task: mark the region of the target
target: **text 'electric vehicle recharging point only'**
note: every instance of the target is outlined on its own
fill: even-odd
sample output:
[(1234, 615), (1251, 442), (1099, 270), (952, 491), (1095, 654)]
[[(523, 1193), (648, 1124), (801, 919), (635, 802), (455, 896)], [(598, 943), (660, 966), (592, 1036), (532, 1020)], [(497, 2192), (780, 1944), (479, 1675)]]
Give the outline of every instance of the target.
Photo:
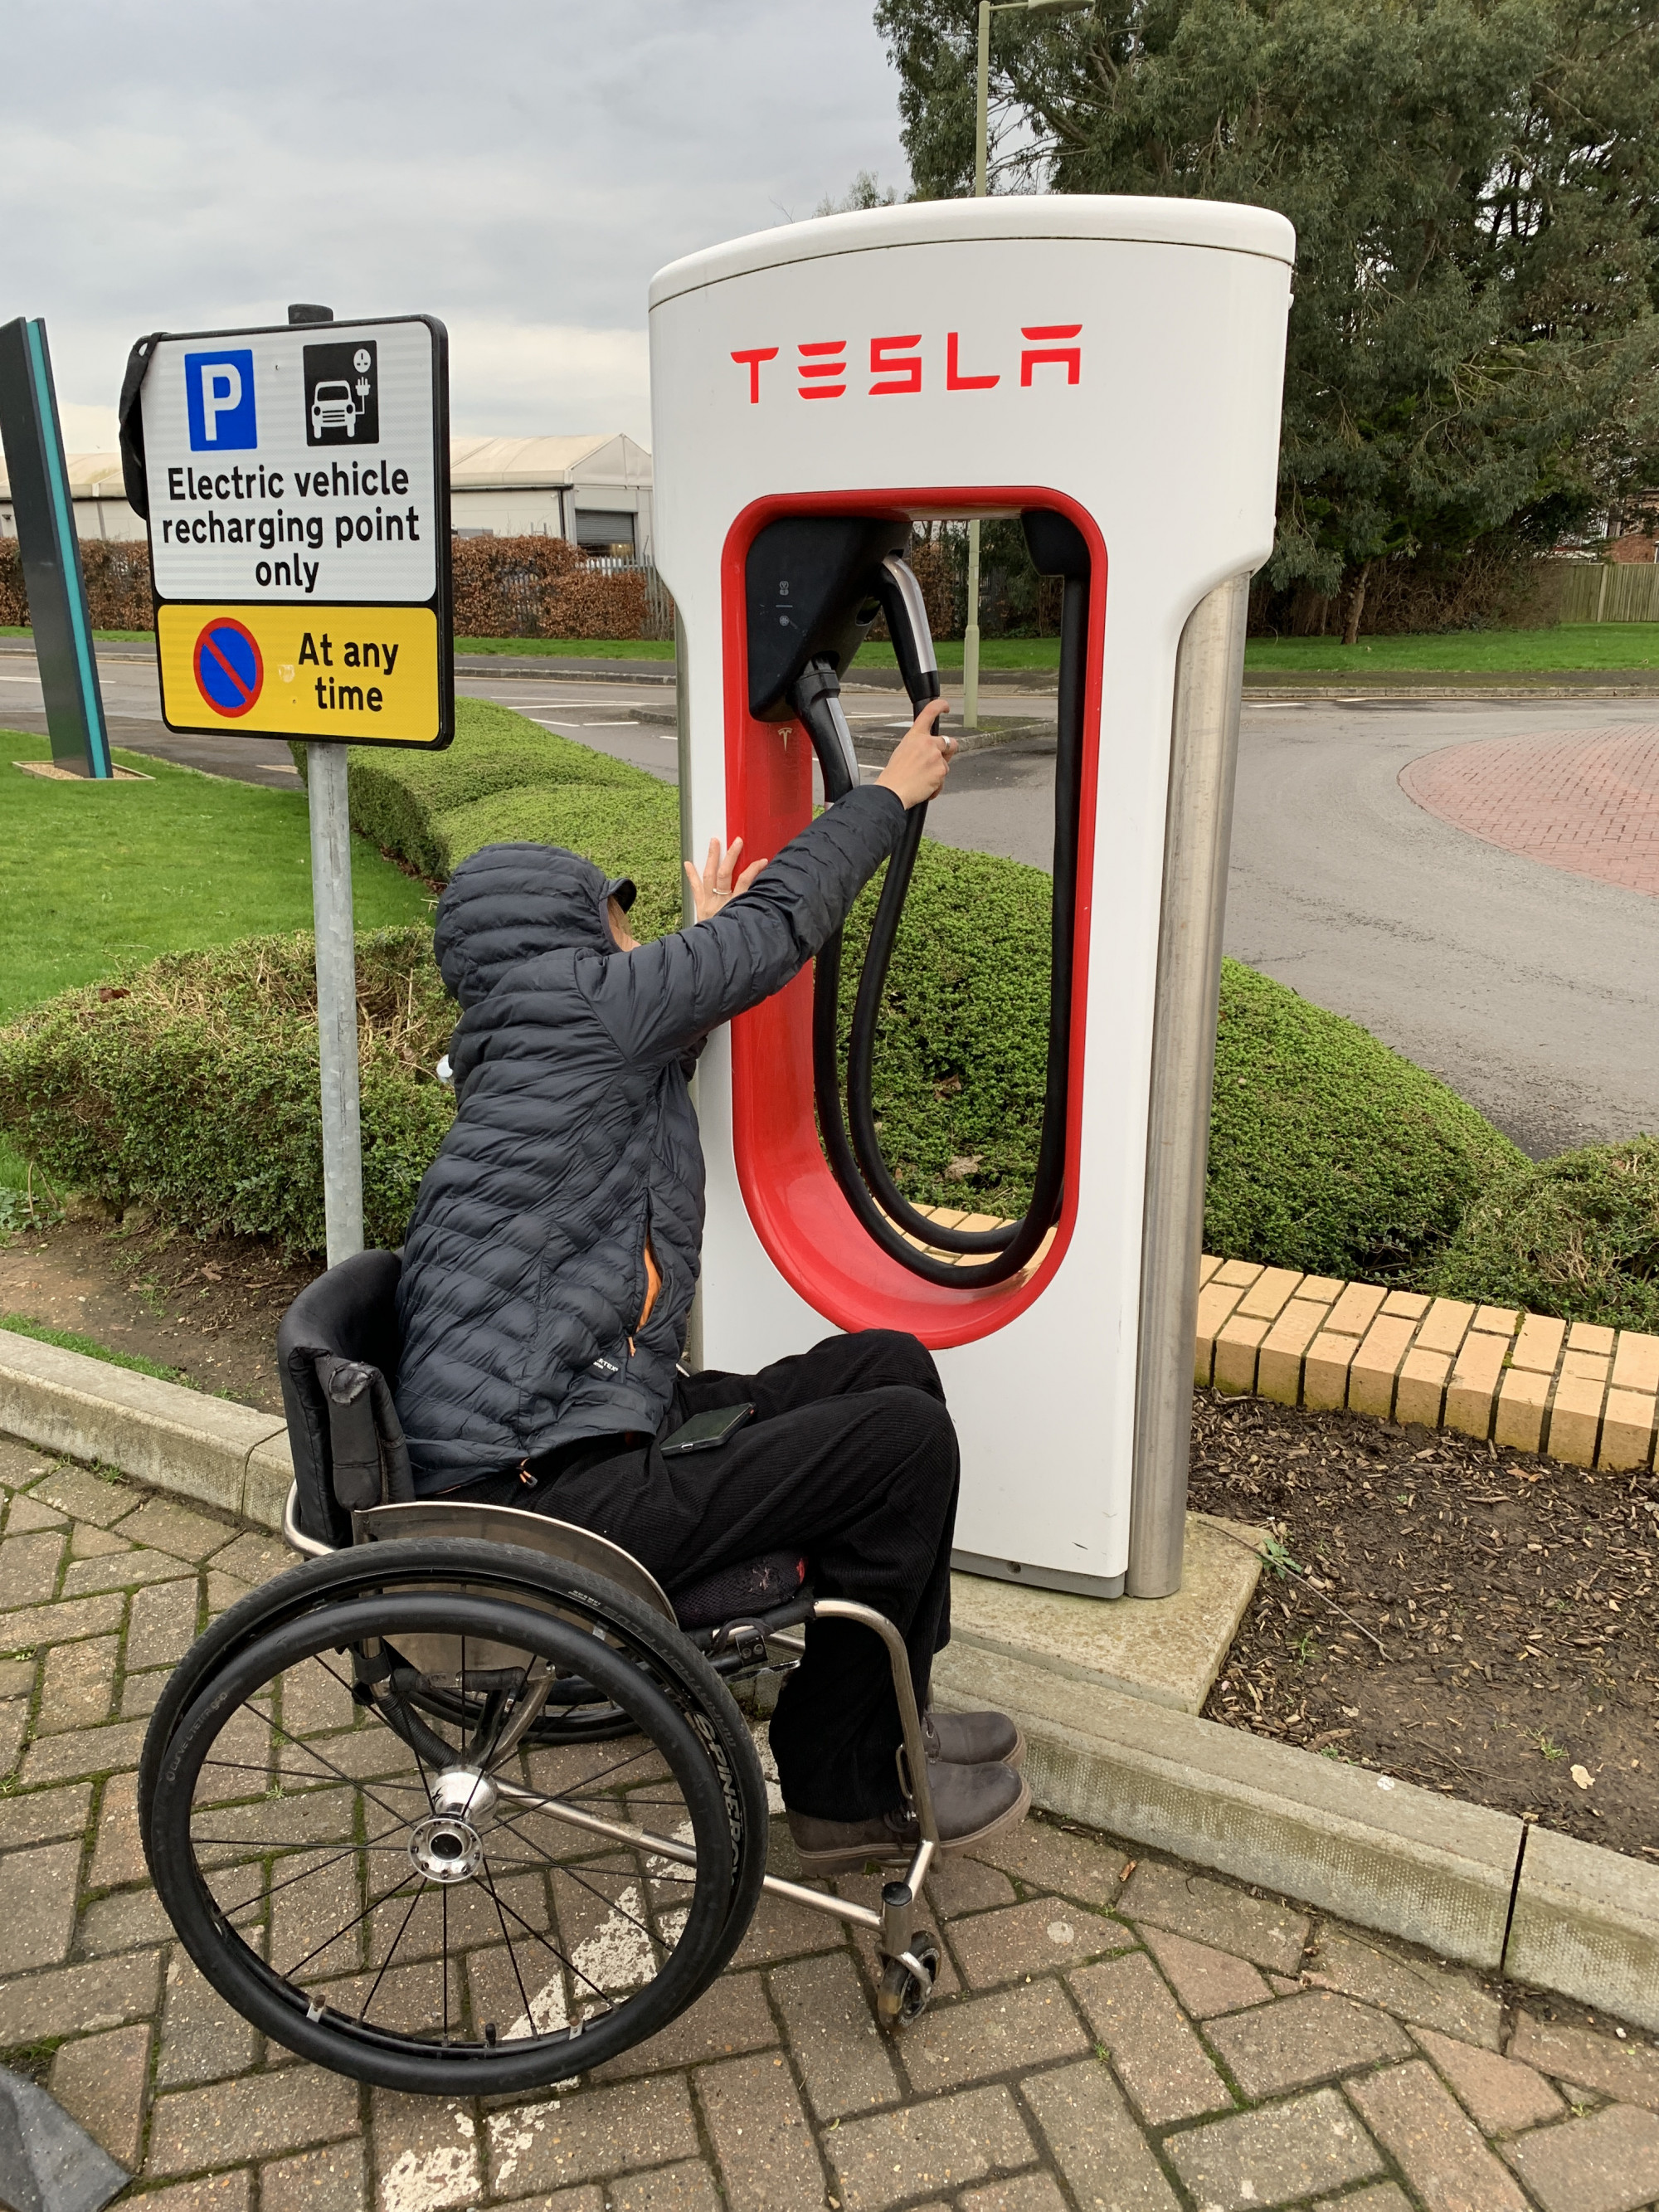
[(773, 853), (811, 817), (815, 755), (830, 805), (860, 773), (839, 695), (872, 623), (884, 615), (914, 708), (939, 690), (921, 592), (904, 558), (918, 520), (1018, 517), (1038, 572), (1062, 579), (1047, 1073), (1034, 1190), (1021, 1219), (963, 1231), (909, 1204), (884, 1161), (871, 1096), (882, 989), (925, 822), (917, 808), (889, 869), (854, 999), (844, 1103), (837, 1060), (842, 948), (708, 1048), (697, 1085), (709, 1185), (701, 1320), (703, 1362), (740, 1369), (806, 1346), (831, 1325), (908, 1328), (934, 1348), (963, 1448), (958, 1565), (1066, 1591), (1161, 1595), (1179, 1586), (1215, 994), (1248, 576), (1270, 551), (1292, 232), (1270, 211), (1191, 201), (1024, 197), (908, 205), (803, 223), (692, 256), (654, 279), (651, 312), (659, 561), (679, 610), (683, 805), (689, 850), (741, 835), (750, 856)]

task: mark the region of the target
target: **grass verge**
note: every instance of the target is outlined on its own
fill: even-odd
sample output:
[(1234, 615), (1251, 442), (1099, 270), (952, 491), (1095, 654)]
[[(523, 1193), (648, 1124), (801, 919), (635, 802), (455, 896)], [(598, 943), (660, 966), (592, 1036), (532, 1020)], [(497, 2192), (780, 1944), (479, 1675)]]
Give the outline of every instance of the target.
[(1462, 631), (1437, 635), (1366, 637), (1350, 648), (1332, 638), (1255, 638), (1246, 643), (1246, 671), (1370, 672), (1380, 671), (1514, 673), (1537, 672), (1644, 669), (1659, 667), (1659, 623), (1582, 623), (1534, 629)]
[[(68, 988), (100, 981), (118, 966), (257, 934), (309, 928), (313, 915), (306, 797), (207, 775), (118, 750), (114, 759), (151, 779), (146, 782), (64, 783), (18, 772), (12, 761), (50, 758), (50, 744), (42, 737), (0, 730), (0, 849), (5, 853), (6, 898), (0, 904), (0, 1024)], [(371, 930), (427, 919), (431, 896), (361, 837), (353, 841), (354, 902), (358, 930)], [(23, 1188), (24, 1164), (0, 1140), (0, 1188)]]
[[(1245, 667), (1250, 671), (1356, 672), (1382, 671), (1512, 673), (1659, 668), (1659, 623), (1585, 623), (1533, 629), (1498, 630), (1363, 638), (1351, 648), (1331, 638), (1254, 638), (1246, 646)], [(586, 640), (457, 640), (458, 653), (672, 661), (672, 644)], [(1059, 639), (1003, 637), (981, 641), (981, 667), (988, 672), (1058, 669)], [(891, 668), (896, 665), (890, 643), (870, 642), (860, 647), (854, 666)], [(961, 640), (941, 639), (935, 645), (941, 669), (960, 671), (963, 650)]]
[[(98, 629), (92, 633), (98, 641), (142, 642), (154, 644), (155, 634), (152, 631), (142, 631)], [(33, 630), (24, 626), (0, 625), (0, 637), (33, 637)]]
[(0, 1313), (0, 1330), (101, 1360), (105, 1363), (164, 1381), (177, 1382), (182, 1379), (180, 1370), (155, 1363), (143, 1357), (116, 1351), (76, 1332), (58, 1328), (19, 1313)]
[[(71, 986), (100, 980), (114, 966), (258, 934), (309, 928), (313, 919), (309, 836), (305, 794), (211, 777), (150, 757), (118, 750), (114, 759), (152, 779), (146, 782), (60, 782), (18, 772), (13, 760), (51, 758), (45, 738), (0, 730), (0, 848), (6, 854), (6, 896), (0, 907), (0, 1021)], [(431, 896), (361, 836), (353, 842), (354, 905), (360, 932), (426, 919)]]
[[(1659, 623), (1579, 623), (1532, 629), (1474, 631), (1363, 638), (1352, 648), (1332, 638), (1253, 638), (1246, 644), (1246, 670), (1353, 672), (1357, 670), (1441, 671), (1471, 673), (1659, 668)], [(673, 662), (675, 648), (670, 641), (606, 639), (456, 638), (456, 652), (464, 655)], [(981, 641), (981, 665), (986, 671), (1056, 670), (1059, 639), (1003, 637)], [(890, 644), (872, 642), (861, 647), (858, 659), (865, 667), (896, 665)], [(935, 644), (940, 668), (960, 670), (963, 650), (961, 640), (940, 639)], [(100, 641), (152, 643), (153, 633), (99, 629)], [(29, 636), (27, 629), (0, 626), (0, 636)]]

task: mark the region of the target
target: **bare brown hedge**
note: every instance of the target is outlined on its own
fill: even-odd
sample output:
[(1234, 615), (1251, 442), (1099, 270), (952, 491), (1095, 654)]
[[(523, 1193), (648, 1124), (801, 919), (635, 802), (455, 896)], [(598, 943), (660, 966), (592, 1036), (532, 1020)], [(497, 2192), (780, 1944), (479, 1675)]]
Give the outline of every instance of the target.
[[(143, 540), (88, 540), (80, 548), (92, 625), (96, 629), (151, 630), (154, 627), (148, 544)], [(0, 537), (0, 626), (27, 627), (29, 617), (18, 539)]]
[(641, 638), (647, 635), (647, 604), (644, 577), (637, 572), (609, 573), (597, 568), (565, 539), (536, 537), (457, 538), (453, 543), (454, 624), (457, 637)]
[[(522, 636), (635, 639), (647, 635), (649, 614), (644, 576), (637, 572), (610, 573), (597, 568), (565, 540), (542, 537), (457, 538), (452, 542), (455, 630), (459, 638)], [(149, 552), (145, 541), (88, 540), (80, 546), (94, 629), (150, 631), (154, 627)], [(29, 617), (18, 543), (15, 538), (0, 538), (0, 626), (27, 627)]]

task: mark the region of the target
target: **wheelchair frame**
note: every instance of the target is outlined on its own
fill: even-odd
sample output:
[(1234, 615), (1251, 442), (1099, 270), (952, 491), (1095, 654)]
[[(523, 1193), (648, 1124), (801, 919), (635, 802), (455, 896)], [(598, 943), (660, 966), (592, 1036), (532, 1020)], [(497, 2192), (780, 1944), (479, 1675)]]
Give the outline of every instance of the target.
[[(681, 1629), (670, 1599), (646, 1568), (623, 1548), (586, 1529), (540, 1515), (483, 1504), (447, 1504), (439, 1499), (385, 1504), (351, 1511), (352, 1547), (409, 1537), (477, 1539), (529, 1549), (603, 1576), (659, 1613), (729, 1681), (773, 1666), (769, 1646), (799, 1656), (805, 1643), (787, 1632), (815, 1620), (854, 1621), (880, 1638), (889, 1659), (903, 1733), (898, 1759), (901, 1786), (915, 1814), (919, 1839), (902, 1877), (884, 1882), (878, 1911), (768, 1873), (761, 1884), (764, 1893), (871, 1932), (884, 1967), (877, 2018), (894, 2033), (921, 2014), (931, 1996), (939, 1966), (917, 1953), (922, 1885), (940, 1843), (929, 1782), (925, 1735), (903, 1638), (894, 1623), (874, 1609), (850, 1600), (816, 1597), (808, 1589), (775, 1611), (702, 1631)], [(678, 1840), (618, 1822), (496, 1778), (496, 1790), (588, 1833), (680, 1863), (696, 1864), (696, 1850)], [(289, 1547), (306, 1559), (334, 1556), (338, 1548), (306, 1534), (299, 1525), (297, 1480), (288, 1492), (281, 1533)], [(537, 1696), (526, 1697), (495, 1748), (497, 1759), (516, 1746), (531, 1729), (554, 1685), (550, 1673)]]

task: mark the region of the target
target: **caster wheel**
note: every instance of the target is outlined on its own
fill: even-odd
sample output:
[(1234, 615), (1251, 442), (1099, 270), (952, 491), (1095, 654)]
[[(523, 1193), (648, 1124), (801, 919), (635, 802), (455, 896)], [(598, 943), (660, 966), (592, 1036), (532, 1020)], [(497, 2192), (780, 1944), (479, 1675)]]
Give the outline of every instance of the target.
[(927, 1971), (922, 1979), (897, 1960), (889, 1960), (884, 1966), (877, 1999), (878, 2019), (888, 2033), (897, 2033), (915, 2021), (927, 2008), (939, 1978), (941, 1957), (937, 1937), (924, 1932), (916, 1936), (911, 1952)]

